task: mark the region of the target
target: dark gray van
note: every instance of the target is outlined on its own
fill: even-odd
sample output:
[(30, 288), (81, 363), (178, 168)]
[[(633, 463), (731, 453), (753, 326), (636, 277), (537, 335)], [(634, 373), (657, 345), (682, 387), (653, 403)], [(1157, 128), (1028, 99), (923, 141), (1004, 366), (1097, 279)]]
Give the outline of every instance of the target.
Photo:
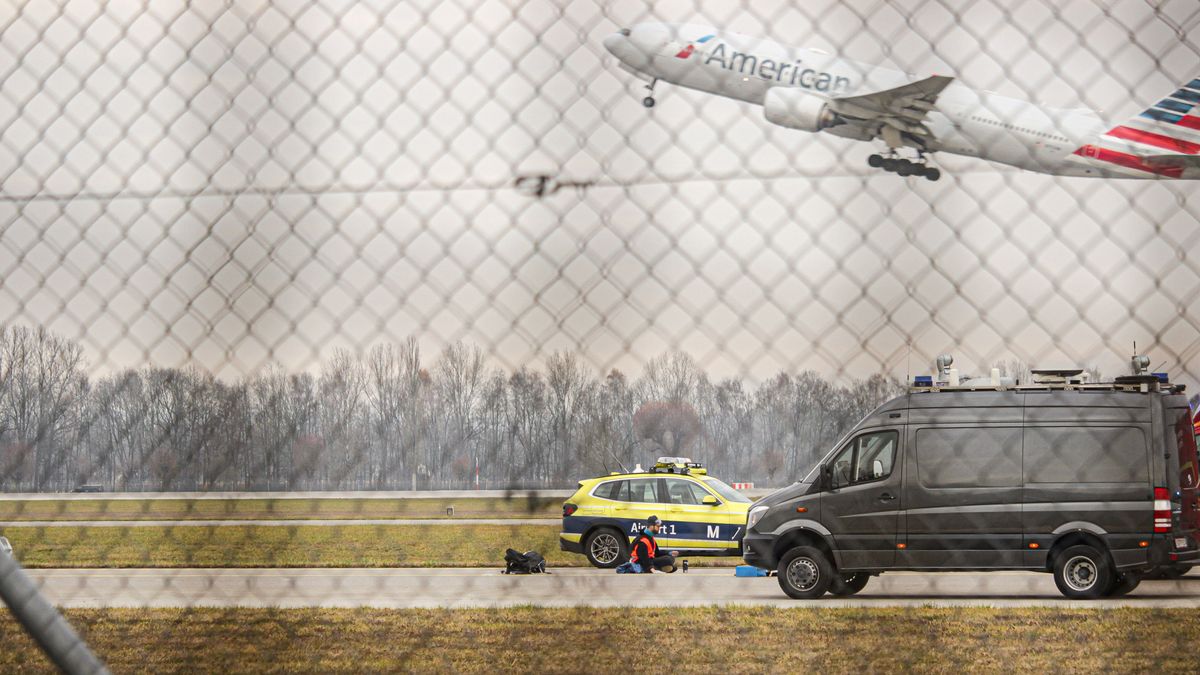
[(871, 412), (802, 481), (758, 501), (750, 510), (742, 550), (748, 564), (777, 571), (781, 588), (794, 599), (853, 594), (864, 587), (870, 576), (893, 570), (1033, 570), (1053, 573), (1058, 589), (1070, 598), (1094, 598), (1129, 593), (1147, 574), (1183, 573), (1200, 558), (1200, 509), (1197, 505), (1197, 451), (1190, 410), (1182, 388), (1145, 375), (1119, 378), (1113, 383), (983, 387), (917, 387)]

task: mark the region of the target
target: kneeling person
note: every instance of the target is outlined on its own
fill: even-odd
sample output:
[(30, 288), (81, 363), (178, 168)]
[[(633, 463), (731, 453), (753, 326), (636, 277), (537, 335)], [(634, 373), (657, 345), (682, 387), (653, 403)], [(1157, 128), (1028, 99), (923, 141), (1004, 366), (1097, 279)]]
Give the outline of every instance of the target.
[(644, 573), (650, 573), (656, 570), (669, 573), (675, 571), (675, 556), (668, 553), (659, 555), (657, 543), (654, 537), (661, 530), (661, 521), (657, 516), (651, 515), (647, 520), (647, 526), (633, 542), (630, 560), (639, 565)]

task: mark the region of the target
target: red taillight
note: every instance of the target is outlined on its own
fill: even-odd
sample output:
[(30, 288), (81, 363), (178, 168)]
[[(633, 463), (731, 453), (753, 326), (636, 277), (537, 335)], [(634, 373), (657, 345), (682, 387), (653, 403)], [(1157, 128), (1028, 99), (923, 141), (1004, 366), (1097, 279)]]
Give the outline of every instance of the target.
[(1171, 531), (1171, 505), (1169, 489), (1157, 486), (1154, 490), (1154, 500), (1153, 504), (1154, 514), (1154, 523), (1153, 532), (1158, 533), (1167, 533)]
[(563, 517), (567, 517), (572, 515), (578, 509), (577, 505), (569, 503), (564, 503), (563, 508)]

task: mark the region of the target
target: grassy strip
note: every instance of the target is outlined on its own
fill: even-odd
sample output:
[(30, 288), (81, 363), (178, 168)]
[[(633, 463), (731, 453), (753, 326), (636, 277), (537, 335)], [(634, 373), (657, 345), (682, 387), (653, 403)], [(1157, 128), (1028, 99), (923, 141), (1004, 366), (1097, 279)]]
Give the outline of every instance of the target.
[(560, 517), (563, 499), (520, 496), (508, 498), (352, 499), (236, 499), (222, 500), (169, 499), (119, 500), (97, 499), (92, 500), (0, 501), (0, 521), (43, 520), (171, 520), (194, 519), (313, 519), (447, 518), (447, 507), (454, 507), (454, 518)]
[(297, 526), (68, 527), (7, 527), (2, 533), (9, 538), (22, 564), (28, 567), (398, 567), (495, 566), (502, 563), (504, 550), (509, 547), (543, 552), (550, 564), (559, 566), (587, 564), (583, 557), (559, 551), (557, 526), (504, 525), (391, 526), (387, 525)]
[[(390, 525), (296, 526), (67, 527), (7, 527), (0, 533), (9, 538), (22, 564), (29, 568), (216, 567), (450, 567), (501, 566), (505, 548), (541, 551), (551, 567), (588, 566), (584, 556), (560, 551), (558, 526), (524, 525), (458, 525), (396, 526)], [(689, 558), (695, 564), (737, 564), (738, 558)]]
[[(954, 608), (826, 609), (716, 608), (675, 609), (517, 608), (480, 610), (274, 610), (222, 609), (139, 610), (70, 610), (67, 617), (115, 672), (290, 672), (607, 672), (638, 657), (666, 672), (925, 672), (1195, 672), (1195, 636), (1200, 634), (1200, 615), (1195, 610), (1134, 608), (1094, 610)], [(0, 612), (0, 672), (50, 672), (50, 665), (11, 618)]]

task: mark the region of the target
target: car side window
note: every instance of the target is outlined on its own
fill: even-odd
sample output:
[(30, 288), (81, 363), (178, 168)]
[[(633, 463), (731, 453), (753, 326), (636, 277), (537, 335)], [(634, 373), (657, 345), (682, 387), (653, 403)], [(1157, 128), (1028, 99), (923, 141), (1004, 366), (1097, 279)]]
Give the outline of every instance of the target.
[(831, 465), (833, 487), (838, 488), (882, 479), (888, 477), (893, 469), (899, 434), (895, 431), (883, 431), (864, 434), (853, 439), (834, 459)]
[(618, 501), (630, 501), (630, 496), (629, 481), (625, 480), (617, 481), (617, 486), (614, 490), (612, 499)]
[(593, 493), (594, 497), (612, 500), (620, 500), (621, 489), (625, 486), (625, 492), (627, 493), (626, 481), (622, 480), (610, 481), (603, 483), (597, 487)]
[(699, 505), (703, 503), (703, 498), (710, 495), (704, 489), (688, 480), (682, 479), (667, 479), (668, 491), (670, 499), (670, 503), (681, 505)]
[(656, 479), (634, 479), (628, 481), (629, 490), (628, 497), (621, 501), (626, 501), (642, 503), (654, 503), (658, 502), (656, 495), (655, 487)]

